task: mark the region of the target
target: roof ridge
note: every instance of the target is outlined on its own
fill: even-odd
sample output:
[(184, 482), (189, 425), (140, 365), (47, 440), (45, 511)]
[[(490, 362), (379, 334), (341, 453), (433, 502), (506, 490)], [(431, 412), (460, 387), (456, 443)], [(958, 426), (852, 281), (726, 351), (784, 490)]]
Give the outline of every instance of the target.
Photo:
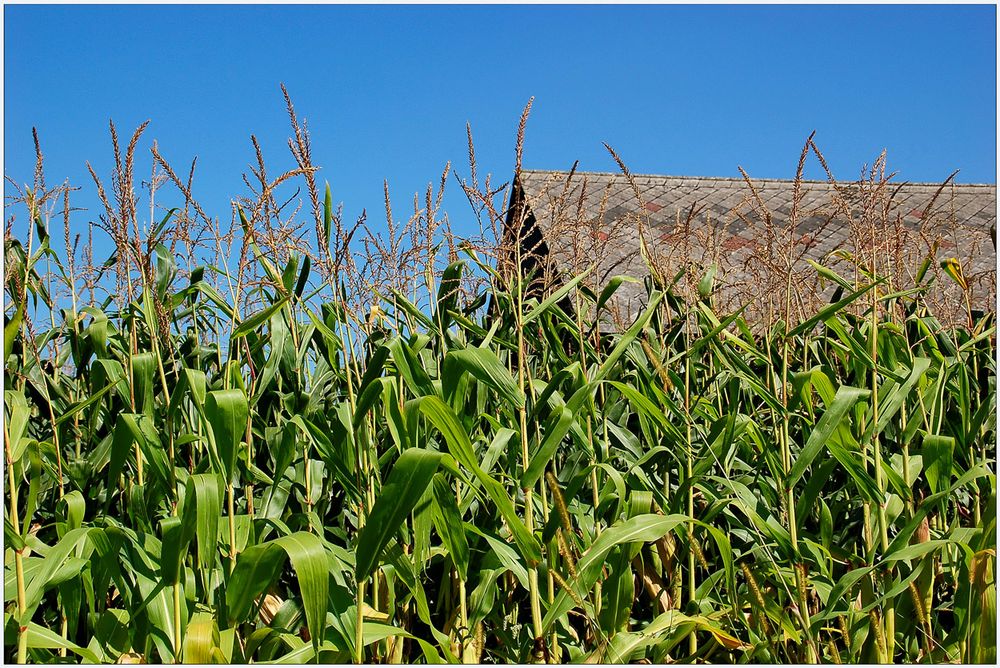
[[(745, 183), (744, 178), (730, 177), (689, 176), (640, 173), (631, 173), (632, 177), (680, 180), (695, 180), (717, 182), (732, 182)], [(572, 173), (567, 170), (522, 169), (522, 173), (560, 175), (567, 176)], [(624, 173), (618, 172), (594, 171), (578, 171), (572, 172), (574, 176), (587, 175), (624, 177)], [(892, 185), (902, 185), (940, 187), (943, 182), (928, 182), (906, 181), (889, 181)], [(753, 183), (794, 183), (796, 179), (762, 178), (749, 177)], [(993, 183), (951, 183), (955, 187), (961, 188), (972, 187), (989, 187), (996, 188), (997, 184)], [(800, 183), (829, 185), (829, 180), (822, 180), (802, 179)], [(856, 184), (861, 180), (837, 180), (836, 184)]]

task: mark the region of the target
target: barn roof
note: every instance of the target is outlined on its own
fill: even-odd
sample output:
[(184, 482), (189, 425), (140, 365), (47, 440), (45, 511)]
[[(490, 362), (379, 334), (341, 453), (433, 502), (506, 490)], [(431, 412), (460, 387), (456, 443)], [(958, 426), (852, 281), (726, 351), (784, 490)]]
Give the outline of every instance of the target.
[[(693, 262), (697, 273), (716, 265), (715, 294), (733, 306), (752, 300), (765, 301), (787, 281), (787, 257), (797, 272), (796, 288), (822, 295), (830, 292), (806, 260), (818, 261), (853, 280), (850, 256), (883, 258), (898, 272), (913, 274), (935, 244), (938, 259), (956, 257), (961, 260), (975, 306), (992, 310), (995, 298), (996, 269), (995, 230), (997, 211), (995, 184), (855, 182), (800, 181), (795, 226), (790, 225), (797, 188), (794, 180), (751, 179), (752, 188), (744, 179), (624, 174), (525, 170), (517, 174), (513, 198), (522, 204), (526, 221), (540, 230), (548, 259), (563, 278), (594, 265), (588, 282), (599, 288), (615, 275), (648, 276), (650, 272), (640, 250), (640, 229), (653, 264), (669, 277)], [(626, 321), (637, 312), (645, 290), (635, 284), (621, 287), (616, 303)], [(957, 300), (953, 292), (944, 296), (945, 302)]]

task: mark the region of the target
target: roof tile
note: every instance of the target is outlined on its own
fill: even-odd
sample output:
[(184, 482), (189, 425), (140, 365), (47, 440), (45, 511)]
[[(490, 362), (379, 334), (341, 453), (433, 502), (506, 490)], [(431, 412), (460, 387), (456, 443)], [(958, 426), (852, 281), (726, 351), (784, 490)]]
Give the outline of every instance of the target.
[[(943, 237), (955, 243), (955, 249), (939, 248), (939, 255), (954, 254), (973, 271), (987, 272), (996, 268), (996, 251), (988, 236), (997, 221), (996, 185), (892, 183), (880, 192), (869, 183), (801, 181), (797, 206), (793, 180), (752, 180), (764, 210), (743, 179), (634, 175), (645, 209), (626, 178), (619, 174), (575, 172), (522, 171), (518, 176), (526, 198), (555, 258), (568, 270), (574, 241), (567, 231), (587, 224), (586, 242), (577, 241), (597, 264), (598, 274), (647, 273), (639, 252), (638, 219), (650, 228), (648, 238), (661, 240), (657, 252), (680, 268), (685, 248), (689, 259), (718, 256), (723, 266), (717, 274), (719, 285), (741, 286), (753, 278), (744, 264), (759, 243), (766, 255), (781, 248), (768, 249), (766, 229), (762, 216), (767, 211), (777, 232), (787, 229), (793, 208), (797, 213), (796, 252), (804, 250), (803, 259), (818, 261), (836, 248), (854, 252), (856, 244), (851, 224), (843, 211), (846, 204), (857, 221), (866, 207), (874, 211), (887, 204), (886, 216), (875, 231), (875, 239), (883, 239), (894, 230), (897, 219), (913, 234), (904, 235), (908, 254), (922, 258), (930, 238)], [(640, 285), (618, 290), (624, 301), (632, 302), (643, 292)], [(607, 197), (599, 238), (591, 237), (590, 223), (600, 218), (603, 198)], [(682, 240), (677, 224), (684, 225), (694, 205), (695, 213), (688, 237)], [(993, 296), (982, 292), (976, 297), (984, 306)], [(871, 238), (871, 229), (863, 229), (861, 242)], [(714, 239), (715, 249), (704, 247), (707, 237)], [(778, 245), (784, 235), (775, 235)]]

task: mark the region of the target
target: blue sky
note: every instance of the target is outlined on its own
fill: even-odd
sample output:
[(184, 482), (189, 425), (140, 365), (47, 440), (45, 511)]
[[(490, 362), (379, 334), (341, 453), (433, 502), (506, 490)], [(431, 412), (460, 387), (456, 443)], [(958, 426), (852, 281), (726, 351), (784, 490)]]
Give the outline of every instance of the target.
[[(181, 172), (199, 155), (195, 193), (210, 213), (227, 220), (229, 198), (246, 192), (240, 178), (255, 157), (248, 135), (259, 136), (272, 173), (292, 165), (285, 143), (289, 130), (278, 83), (284, 81), (312, 134), (314, 159), (350, 220), (366, 206), (372, 220), (382, 220), (382, 179), (388, 179), (398, 214), (405, 214), (415, 192), (437, 181), (447, 159), (467, 176), (465, 122), (472, 123), (481, 175), (490, 170), (499, 181), (510, 178), (518, 115), (530, 96), (536, 99), (528, 127), (524, 166), (566, 170), (579, 158), (581, 170), (616, 170), (600, 142), (612, 144), (635, 173), (738, 177), (738, 164), (755, 177), (792, 178), (802, 144), (811, 130), (838, 177), (850, 179), (887, 147), (890, 167), (905, 181), (938, 181), (960, 168), (959, 182), (996, 181), (996, 6), (439, 6), (423, 7), (275, 6), (4, 6), (4, 173), (20, 182), (30, 181), (33, 158), (31, 126), (39, 128), (50, 184), (66, 179), (85, 188), (73, 200), (90, 211), (73, 214), (79, 227), (99, 214), (86, 160), (105, 178), (112, 170), (108, 118), (127, 136), (143, 119), (152, 121), (140, 147), (138, 175), (147, 177), (152, 139)], [(444, 204), (457, 231), (467, 230), (472, 212), (453, 181)], [(814, 164), (807, 175), (821, 177)]]

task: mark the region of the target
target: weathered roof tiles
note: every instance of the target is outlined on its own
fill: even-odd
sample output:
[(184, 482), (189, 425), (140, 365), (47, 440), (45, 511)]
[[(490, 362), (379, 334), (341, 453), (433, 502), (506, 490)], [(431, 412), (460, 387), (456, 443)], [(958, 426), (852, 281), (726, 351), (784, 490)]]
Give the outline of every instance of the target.
[[(767, 179), (751, 181), (753, 189), (743, 179), (633, 175), (631, 183), (624, 174), (525, 170), (518, 174), (514, 197), (523, 199), (530, 220), (540, 228), (552, 260), (565, 275), (594, 264), (596, 283), (604, 283), (615, 274), (649, 275), (640, 253), (640, 230), (656, 261), (683, 267), (690, 262), (717, 265), (719, 293), (738, 300), (740, 291), (755, 282), (764, 290), (761, 266), (783, 262), (782, 252), (793, 254), (794, 265), (815, 274), (805, 259), (830, 265), (834, 251), (895, 256), (898, 263), (911, 263), (914, 270), (936, 240), (939, 258), (954, 256), (962, 262), (966, 275), (979, 281), (971, 293), (977, 307), (992, 308), (995, 292), (996, 269), (995, 230), (997, 211), (995, 184), (954, 184), (800, 181)], [(640, 286), (632, 286), (620, 295), (631, 313), (641, 298)], [(794, 235), (790, 225), (797, 187), (799, 198)]]

